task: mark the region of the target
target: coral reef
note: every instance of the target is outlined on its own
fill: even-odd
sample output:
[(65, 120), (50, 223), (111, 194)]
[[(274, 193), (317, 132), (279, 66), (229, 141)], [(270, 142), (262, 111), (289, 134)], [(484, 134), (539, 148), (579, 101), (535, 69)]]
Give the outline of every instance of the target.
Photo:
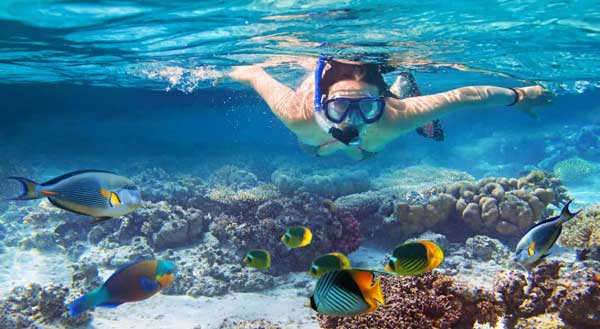
[(530, 319), (545, 313), (550, 314), (554, 313), (567, 325), (577, 328), (588, 328), (600, 326), (600, 290), (597, 271), (600, 267), (600, 263), (594, 261), (575, 263), (569, 266), (562, 262), (553, 261), (542, 263), (531, 270), (528, 279), (522, 272), (514, 271), (504, 271), (497, 274), (494, 281), (495, 291), (501, 296), (505, 309), (506, 327), (523, 327), (532, 321), (540, 321), (540, 318)]
[[(270, 251), (273, 262), (273, 269), (274, 273), (293, 271), (303, 271), (308, 268), (313, 258), (323, 253), (334, 251), (348, 253), (358, 248), (361, 238), (359, 224), (352, 214), (348, 212), (329, 207), (323, 199), (307, 193), (299, 193), (293, 198), (282, 198), (275, 200), (270, 200), (256, 207), (250, 208), (242, 214), (227, 211), (222, 213), (215, 218), (210, 225), (210, 231), (219, 241), (223, 248), (233, 248), (241, 256), (249, 249), (261, 247)], [(308, 226), (314, 234), (311, 245), (298, 249), (288, 249), (279, 241), (287, 226)]]
[(511, 251), (498, 240), (486, 236), (478, 235), (477, 236), (471, 237), (466, 240), (465, 247), (467, 257), (483, 261), (493, 261), (499, 264), (508, 264), (511, 260)]
[(600, 260), (600, 203), (587, 208), (577, 216), (563, 225), (563, 230), (558, 240), (559, 245), (576, 248), (578, 251), (578, 259), (581, 260), (588, 258)]
[(244, 257), (229, 249), (221, 248), (215, 238), (207, 238), (203, 243), (192, 249), (166, 250), (160, 257), (174, 261), (178, 268), (178, 279), (162, 291), (166, 294), (186, 294), (192, 296), (214, 296), (223, 295), (231, 291), (244, 292), (265, 290), (274, 286), (274, 277), (265, 273), (247, 267), (240, 261)]
[(382, 287), (385, 300), (385, 305), (380, 306), (376, 312), (354, 317), (334, 317), (318, 315), (321, 328), (434, 328), (473, 327), (474, 322), (495, 324), (502, 314), (502, 309), (499, 303), (490, 292), (485, 291), (471, 287), (463, 283), (454, 282), (450, 277), (446, 277), (434, 272), (412, 277), (388, 276), (382, 277)]
[(271, 182), (277, 187), (278, 191), (285, 195), (291, 195), (298, 192), (305, 192), (319, 195), (326, 198), (335, 198), (356, 193), (367, 192), (371, 187), (371, 183), (367, 171), (345, 170), (324, 170), (319, 172), (319, 174), (303, 174), (297, 170), (283, 169), (279, 169), (274, 171), (271, 177)]
[(428, 229), (439, 227), (442, 231), (447, 232), (458, 225), (439, 226), (447, 221), (457, 222), (470, 228), (473, 233), (484, 233), (494, 236), (514, 236), (522, 233), (536, 221), (546, 215), (546, 207), (551, 203), (556, 205), (568, 199), (565, 189), (559, 180), (546, 173), (537, 171), (529, 174), (519, 179), (495, 178), (491, 177), (473, 181), (460, 181), (432, 189), (426, 193), (422, 193), (420, 198), (405, 200), (394, 201), (394, 210), (392, 215), (385, 218), (384, 231), (396, 236), (408, 235), (422, 232)]
[(559, 162), (554, 165), (553, 173), (564, 182), (573, 183), (580, 183), (582, 182), (591, 175), (598, 172), (599, 170), (598, 166), (578, 157), (573, 157)]
[(44, 286), (37, 284), (30, 284), (29, 286), (14, 288), (6, 299), (0, 302), (0, 327), (8, 329), (27, 328), (43, 328), (39, 324), (52, 325), (59, 325), (63, 327), (81, 325), (88, 322), (91, 316), (88, 313), (76, 318), (69, 317), (67, 309), (65, 305), (69, 290), (67, 287), (51, 284)]

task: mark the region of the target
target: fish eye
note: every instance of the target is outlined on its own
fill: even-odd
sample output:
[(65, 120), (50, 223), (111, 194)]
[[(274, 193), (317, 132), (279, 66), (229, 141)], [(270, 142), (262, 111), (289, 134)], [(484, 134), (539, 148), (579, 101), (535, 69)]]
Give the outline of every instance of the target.
[(388, 264), (389, 267), (393, 270), (395, 269), (395, 265), (393, 261), (391, 259)]
[(316, 267), (312, 266), (314, 267), (311, 267), (310, 272), (316, 274), (317, 272), (317, 271)]

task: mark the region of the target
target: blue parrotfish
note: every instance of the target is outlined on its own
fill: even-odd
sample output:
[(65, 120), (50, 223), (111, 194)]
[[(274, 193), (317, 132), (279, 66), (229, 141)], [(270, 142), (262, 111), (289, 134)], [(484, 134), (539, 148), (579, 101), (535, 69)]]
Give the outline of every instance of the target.
[(127, 302), (134, 302), (146, 299), (157, 293), (167, 286), (175, 279), (176, 271), (176, 266), (172, 262), (164, 260), (138, 260), (124, 265), (116, 271), (100, 286), (88, 293), (77, 299), (68, 305), (69, 312), (71, 317), (75, 317), (88, 310), (92, 310), (96, 307), (102, 307), (113, 308)]
[(75, 213), (94, 217), (96, 222), (124, 215), (133, 211), (141, 206), (141, 194), (134, 182), (127, 178), (108, 171), (94, 170), (83, 170), (69, 173), (39, 184), (30, 179), (22, 177), (6, 177), (19, 181), (23, 187), (22, 195), (8, 200), (29, 200), (47, 197), (54, 206)]
[(515, 259), (515, 261), (524, 266), (530, 265), (550, 254), (550, 250), (558, 238), (562, 231), (562, 224), (579, 214), (581, 210), (571, 213), (569, 209), (572, 199), (562, 209), (560, 215), (549, 218), (535, 225), (526, 232), (517, 245)]

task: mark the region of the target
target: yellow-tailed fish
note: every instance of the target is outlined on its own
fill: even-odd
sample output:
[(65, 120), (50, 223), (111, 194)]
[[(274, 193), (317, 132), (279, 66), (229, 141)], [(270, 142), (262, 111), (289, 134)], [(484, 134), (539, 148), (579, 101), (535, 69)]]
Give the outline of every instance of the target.
[(310, 298), (310, 307), (314, 310), (321, 314), (339, 316), (348, 316), (368, 313), (376, 310), (380, 305), (384, 304), (384, 300), (381, 288), (380, 278), (376, 278), (374, 272), (366, 270), (345, 269), (347, 270), (336, 270), (328, 272), (321, 276), (317, 282), (314, 293)]
[(270, 268), (271, 261), (270, 257), (270, 253), (266, 250), (262, 249), (251, 249), (247, 254), (243, 260), (244, 263), (251, 267), (258, 269), (266, 269)]
[(394, 249), (389, 261), (385, 268), (386, 271), (402, 275), (419, 275), (431, 270), (442, 263), (444, 256), (442, 249), (436, 244), (430, 241), (416, 241), (414, 242), (409, 242), (399, 245)]
[(295, 226), (286, 228), (286, 233), (281, 237), (281, 241), (289, 248), (295, 248), (302, 247), (306, 246), (310, 244), (312, 240), (312, 234), (310, 230), (306, 227), (300, 226)]
[(312, 261), (312, 265), (308, 273), (310, 275), (315, 278), (319, 278), (324, 274), (333, 270), (350, 269), (350, 261), (347, 256), (341, 253), (333, 252), (321, 256)]
[(517, 245), (516, 250), (515, 261), (525, 266), (531, 265), (540, 259), (550, 255), (550, 250), (559, 236), (562, 230), (562, 224), (579, 214), (582, 210), (572, 213), (570, 213), (569, 206), (573, 200), (570, 200), (563, 208), (560, 215), (549, 218), (535, 225), (526, 232)]
[(71, 212), (94, 217), (96, 222), (124, 215), (133, 211), (141, 206), (141, 192), (130, 179), (111, 172), (98, 170), (83, 170), (69, 173), (40, 184), (23, 177), (7, 177), (21, 182), (23, 189), (23, 194), (9, 200), (29, 200), (47, 197), (50, 202), (57, 207)]

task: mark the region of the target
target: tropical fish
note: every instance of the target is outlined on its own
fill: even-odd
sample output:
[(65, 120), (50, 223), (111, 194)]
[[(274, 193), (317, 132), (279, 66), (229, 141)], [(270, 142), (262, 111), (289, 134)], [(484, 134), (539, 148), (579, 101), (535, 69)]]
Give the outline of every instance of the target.
[(312, 265), (308, 273), (310, 275), (315, 278), (319, 278), (324, 274), (333, 270), (350, 269), (350, 260), (344, 254), (336, 252), (332, 252), (321, 256), (312, 261)]
[(402, 275), (419, 275), (431, 270), (441, 264), (444, 258), (444, 254), (441, 248), (432, 241), (422, 241), (408, 242), (395, 247), (388, 263), (385, 267), (386, 271)]
[(356, 315), (368, 313), (376, 310), (380, 305), (384, 304), (384, 300), (381, 288), (380, 278), (376, 278), (374, 272), (367, 270), (346, 269), (344, 270), (336, 270), (328, 272), (321, 276), (317, 282), (314, 293), (310, 298), (310, 307), (319, 313), (327, 315), (344, 316)]
[(22, 185), (24, 190), (22, 195), (8, 200), (29, 200), (47, 197), (50, 202), (57, 207), (71, 212), (94, 217), (96, 222), (124, 215), (133, 211), (141, 205), (141, 194), (139, 190), (131, 180), (127, 178), (108, 171), (92, 170), (83, 170), (69, 173), (40, 184), (23, 177), (7, 177), (19, 181)]
[(148, 298), (155, 294), (170, 284), (175, 278), (176, 267), (172, 262), (164, 260), (137, 260), (123, 266), (113, 273), (106, 282), (97, 288), (77, 299), (68, 305), (69, 312), (71, 317), (75, 317), (88, 310), (98, 307), (114, 308), (125, 302), (131, 302), (140, 301)]
[(550, 250), (559, 236), (562, 230), (562, 224), (579, 214), (581, 210), (571, 213), (569, 209), (569, 206), (573, 200), (570, 200), (562, 209), (560, 215), (549, 218), (535, 225), (526, 232), (517, 245), (516, 250), (516, 255), (514, 260), (524, 266), (530, 265), (550, 254)]
[(286, 233), (281, 237), (281, 241), (289, 248), (295, 248), (302, 247), (306, 246), (311, 243), (312, 239), (312, 234), (310, 230), (306, 227), (300, 226), (295, 226), (286, 228)]
[(247, 254), (243, 260), (244, 263), (251, 267), (258, 269), (266, 269), (270, 268), (271, 261), (270, 254), (267, 250), (261, 249), (251, 249)]

